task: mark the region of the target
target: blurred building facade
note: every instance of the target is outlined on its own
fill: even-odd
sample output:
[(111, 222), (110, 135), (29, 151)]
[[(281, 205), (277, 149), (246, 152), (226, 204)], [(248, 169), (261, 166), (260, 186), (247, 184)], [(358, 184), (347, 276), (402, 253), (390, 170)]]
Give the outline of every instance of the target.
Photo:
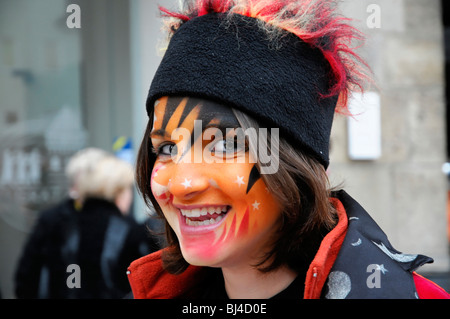
[[(348, 192), (358, 199), (388, 235), (394, 247), (406, 253), (420, 253), (432, 256), (435, 260), (434, 264), (423, 267), (423, 271), (448, 271), (449, 265), (447, 199), (448, 195), (447, 178), (441, 168), (448, 158), (447, 152), (446, 113), (445, 45), (444, 38), (443, 9), (441, 1), (405, 0), (394, 1), (382, 0), (374, 1), (344, 1), (342, 10), (357, 20), (355, 26), (366, 34), (367, 42), (360, 52), (367, 60), (374, 74), (376, 85), (370, 91), (375, 92), (379, 101), (378, 109), (380, 131), (378, 137), (381, 148), (380, 155), (367, 159), (351, 159), (349, 155), (350, 145), (357, 137), (351, 135), (349, 122), (361, 120), (357, 113), (354, 119), (337, 117), (333, 129), (330, 172), (331, 180), (337, 183), (342, 182)], [(375, 24), (377, 11), (381, 19)], [(368, 133), (363, 130), (355, 133)]]
[[(131, 145), (132, 155), (136, 153), (146, 124), (145, 99), (149, 84), (163, 54), (159, 47), (166, 37), (160, 32), (161, 24), (157, 5), (173, 7), (176, 0), (146, 0), (0, 0), (0, 254), (0, 289), (3, 297), (13, 298), (13, 276), (18, 256), (39, 211), (62, 199), (67, 194), (63, 171), (66, 161), (76, 151), (88, 145), (118, 152)], [(367, 42), (360, 52), (366, 58), (374, 73), (377, 86), (370, 88), (376, 102), (368, 121), (380, 125), (353, 132), (352, 119), (337, 115), (332, 134), (330, 177), (333, 184), (343, 183), (344, 188), (363, 205), (386, 232), (394, 246), (405, 253), (422, 253), (435, 257), (435, 264), (425, 267), (427, 272), (449, 272), (447, 197), (448, 192), (447, 179), (441, 168), (447, 160), (445, 52), (443, 9), (440, 0), (346, 0), (341, 4), (344, 14), (356, 19), (355, 26), (367, 35)], [(73, 12), (67, 10), (70, 4), (77, 4), (80, 9), (81, 28), (69, 28), (67, 22)], [(366, 155), (352, 154), (353, 143), (365, 146), (364, 133), (372, 143)], [(135, 198), (134, 216), (142, 221), (148, 213), (140, 199)], [(128, 143), (116, 143), (122, 136)]]

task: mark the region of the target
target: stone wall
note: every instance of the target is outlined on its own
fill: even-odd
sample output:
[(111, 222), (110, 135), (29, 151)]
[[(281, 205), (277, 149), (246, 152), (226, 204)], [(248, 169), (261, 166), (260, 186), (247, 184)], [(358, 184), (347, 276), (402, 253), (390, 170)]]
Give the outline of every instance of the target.
[[(441, 169), (446, 157), (445, 81), (442, 13), (440, 0), (348, 0), (341, 3), (344, 15), (356, 19), (355, 26), (367, 36), (366, 44), (360, 51), (374, 72), (377, 87), (371, 88), (380, 95), (382, 155), (377, 159), (368, 161), (350, 160), (348, 154), (348, 118), (337, 116), (332, 130), (330, 177), (333, 185), (342, 183), (347, 192), (362, 204), (385, 231), (394, 247), (405, 253), (422, 253), (435, 258), (435, 264), (421, 268), (426, 272), (449, 271), (449, 256), (447, 230), (447, 180)], [(373, 24), (377, 9), (380, 17), (379, 24)]]

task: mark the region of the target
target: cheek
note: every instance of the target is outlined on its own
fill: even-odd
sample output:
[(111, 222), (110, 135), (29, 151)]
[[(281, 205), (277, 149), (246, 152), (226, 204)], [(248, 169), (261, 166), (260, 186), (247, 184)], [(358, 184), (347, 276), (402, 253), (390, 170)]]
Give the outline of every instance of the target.
[[(265, 184), (261, 178), (254, 186), (251, 190), (248, 195), (247, 201), (249, 206), (250, 214), (250, 219), (254, 220), (256, 232), (260, 228), (264, 229), (269, 228), (276, 223), (280, 216), (281, 209), (279, 204), (275, 197), (268, 190)], [(251, 228), (249, 231), (252, 232)]]
[(151, 176), (151, 187), (152, 193), (155, 198), (160, 206), (162, 207), (168, 204), (171, 199), (171, 195), (168, 190), (168, 183), (170, 182), (169, 175), (169, 171), (165, 165), (157, 162), (154, 166)]
[(235, 260), (264, 252), (271, 243), (274, 234), (278, 228), (281, 212), (278, 202), (267, 189), (262, 179), (259, 179), (253, 186), (249, 193), (237, 194), (238, 196), (231, 200), (234, 209), (226, 219), (221, 229), (216, 235), (216, 240), (210, 241), (204, 246), (209, 247), (197, 253), (205, 258), (211, 258), (219, 256), (227, 256)]
[(223, 174), (214, 179), (219, 188), (228, 196), (230, 203), (233, 207), (234, 213), (227, 218), (222, 235), (219, 241), (227, 241), (234, 237), (242, 238), (246, 236), (254, 237), (261, 233), (265, 233), (274, 228), (278, 221), (281, 213), (280, 205), (275, 197), (269, 191), (259, 174), (255, 174), (253, 165), (238, 166), (228, 170)]
[(247, 233), (251, 235), (272, 227), (278, 219), (280, 215), (280, 207), (277, 201), (272, 194), (268, 191), (266, 186), (262, 179), (259, 179), (244, 197), (238, 208), (238, 215), (242, 216), (241, 219), (249, 225), (245, 227), (245, 223), (242, 223), (244, 230), (240, 228), (240, 234), (245, 234), (244, 229), (247, 227)]
[(250, 213), (254, 212), (257, 213), (263, 210), (271, 210), (278, 207), (278, 206), (274, 197), (269, 191), (254, 164), (248, 164), (236, 165), (232, 166), (224, 166), (217, 170), (218, 174), (217, 173), (213, 180), (217, 186), (219, 188), (237, 205), (243, 205), (249, 208)]

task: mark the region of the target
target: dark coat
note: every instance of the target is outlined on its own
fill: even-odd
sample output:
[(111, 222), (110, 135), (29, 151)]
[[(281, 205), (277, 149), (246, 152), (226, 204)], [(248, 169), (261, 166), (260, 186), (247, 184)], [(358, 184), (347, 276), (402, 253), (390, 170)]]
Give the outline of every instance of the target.
[[(130, 291), (126, 273), (127, 267), (131, 261), (154, 251), (158, 248), (156, 242), (148, 233), (144, 226), (137, 223), (130, 218), (123, 216), (115, 205), (105, 200), (91, 198), (86, 201), (82, 210), (76, 211), (72, 200), (67, 200), (43, 212), (40, 216), (26, 244), (17, 269), (15, 279), (15, 286), (16, 298), (121, 298)], [(75, 275), (75, 270), (68, 265), (76, 265), (79, 269), (79, 277), (74, 279), (71, 275)], [(80, 285), (75, 287), (69, 283), (76, 283), (77, 279)]]

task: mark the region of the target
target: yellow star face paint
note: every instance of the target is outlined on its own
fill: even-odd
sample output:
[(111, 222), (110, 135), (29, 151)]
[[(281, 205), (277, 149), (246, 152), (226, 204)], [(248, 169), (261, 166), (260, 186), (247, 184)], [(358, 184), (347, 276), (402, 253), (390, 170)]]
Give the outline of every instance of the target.
[(164, 97), (155, 102), (153, 127), (150, 134), (154, 150), (157, 156), (151, 176), (151, 186), (152, 192), (169, 224), (177, 235), (183, 256), (189, 264), (221, 267), (259, 257), (267, 250), (273, 234), (279, 226), (281, 211), (278, 203), (269, 192), (244, 141), (236, 140), (235, 130), (240, 125), (230, 108), (207, 100), (190, 98)]

